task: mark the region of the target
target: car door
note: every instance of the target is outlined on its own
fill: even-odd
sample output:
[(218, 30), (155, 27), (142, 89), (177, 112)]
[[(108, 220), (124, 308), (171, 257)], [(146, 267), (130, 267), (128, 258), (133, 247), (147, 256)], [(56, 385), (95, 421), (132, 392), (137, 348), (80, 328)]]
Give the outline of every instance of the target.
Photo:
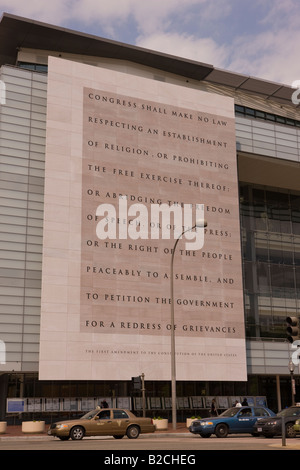
[(236, 417), (236, 422), (235, 424), (236, 428), (236, 432), (242, 432), (246, 433), (250, 432), (251, 434), (253, 426), (256, 421), (256, 417), (254, 416), (253, 411), (251, 407), (243, 407), (239, 412)]
[(114, 409), (113, 412), (113, 435), (125, 435), (126, 433), (127, 428), (130, 422), (130, 418), (128, 415), (125, 410), (118, 409)]
[(106, 409), (101, 411), (95, 416), (95, 418), (90, 421), (89, 424), (87, 431), (88, 436), (89, 435), (111, 435), (112, 433), (112, 426), (113, 422), (111, 414), (111, 410)]

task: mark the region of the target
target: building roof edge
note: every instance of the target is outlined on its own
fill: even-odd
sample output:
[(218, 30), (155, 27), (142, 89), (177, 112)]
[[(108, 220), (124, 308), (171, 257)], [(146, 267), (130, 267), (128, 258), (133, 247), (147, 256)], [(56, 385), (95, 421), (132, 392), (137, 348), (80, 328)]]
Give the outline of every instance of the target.
[(104, 57), (130, 61), (136, 63), (199, 81), (204, 80), (215, 85), (226, 86), (243, 91), (260, 95), (266, 99), (270, 99), (287, 104), (292, 104), (291, 98), (294, 89), (290, 86), (217, 68), (210, 64), (203, 63), (180, 57), (111, 40), (65, 28), (18, 16), (4, 12), (0, 20), (0, 66), (9, 64), (16, 65), (18, 49), (26, 48), (86, 55), (98, 57)]

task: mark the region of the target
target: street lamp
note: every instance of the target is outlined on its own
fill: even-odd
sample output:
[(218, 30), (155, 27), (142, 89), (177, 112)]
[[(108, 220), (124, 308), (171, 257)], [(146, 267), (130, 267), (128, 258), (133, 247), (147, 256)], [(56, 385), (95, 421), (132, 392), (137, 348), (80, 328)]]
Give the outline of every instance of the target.
[(184, 230), (181, 234), (176, 240), (173, 249), (171, 257), (171, 277), (170, 275), (171, 283), (171, 386), (172, 408), (172, 419), (173, 429), (176, 430), (176, 421), (177, 417), (176, 412), (176, 370), (175, 347), (175, 332), (174, 309), (174, 282), (173, 275), (174, 257), (176, 248), (179, 240), (187, 231), (192, 230), (197, 227), (202, 227), (202, 228), (207, 226), (207, 222), (201, 219), (192, 227)]

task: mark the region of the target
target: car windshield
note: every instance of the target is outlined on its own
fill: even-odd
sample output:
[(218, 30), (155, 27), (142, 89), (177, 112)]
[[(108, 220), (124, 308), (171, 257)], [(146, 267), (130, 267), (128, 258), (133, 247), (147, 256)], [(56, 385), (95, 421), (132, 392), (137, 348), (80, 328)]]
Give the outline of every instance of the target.
[(93, 417), (99, 413), (99, 409), (95, 409), (97, 410), (93, 410), (87, 413), (80, 418), (81, 419), (90, 419), (95, 418)]
[(287, 408), (281, 411), (276, 415), (280, 417), (293, 416), (300, 416), (300, 407), (293, 407), (291, 408)]
[(227, 417), (232, 417), (236, 415), (240, 410), (240, 408), (238, 407), (232, 407), (234, 408), (230, 408), (225, 411), (218, 416)]

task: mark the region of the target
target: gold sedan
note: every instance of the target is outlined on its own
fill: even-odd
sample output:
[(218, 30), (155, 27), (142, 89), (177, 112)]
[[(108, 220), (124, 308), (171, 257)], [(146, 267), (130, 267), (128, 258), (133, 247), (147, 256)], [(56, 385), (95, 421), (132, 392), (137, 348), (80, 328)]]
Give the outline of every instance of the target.
[(98, 408), (77, 419), (61, 421), (51, 424), (47, 434), (60, 438), (62, 440), (67, 440), (70, 438), (73, 440), (79, 440), (86, 436), (112, 436), (117, 439), (122, 439), (125, 435), (130, 439), (135, 439), (142, 433), (152, 433), (156, 430), (151, 418), (136, 417), (133, 413), (128, 410), (111, 408), (103, 409)]

